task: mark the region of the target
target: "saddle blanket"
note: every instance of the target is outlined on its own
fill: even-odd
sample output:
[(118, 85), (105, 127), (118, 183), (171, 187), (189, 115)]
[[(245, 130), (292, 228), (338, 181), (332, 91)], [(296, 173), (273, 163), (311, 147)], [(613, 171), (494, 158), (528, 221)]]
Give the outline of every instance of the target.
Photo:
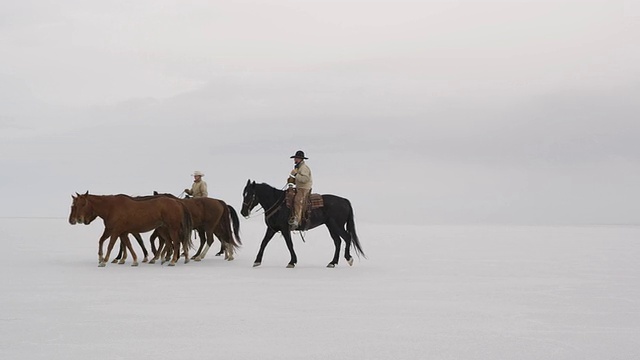
[[(313, 193), (309, 195), (307, 206), (308, 208), (313, 209), (319, 208), (324, 206), (322, 195)], [(296, 190), (294, 189), (288, 189), (286, 192), (285, 202), (286, 200), (286, 206), (291, 209), (293, 206), (293, 200), (295, 196)]]

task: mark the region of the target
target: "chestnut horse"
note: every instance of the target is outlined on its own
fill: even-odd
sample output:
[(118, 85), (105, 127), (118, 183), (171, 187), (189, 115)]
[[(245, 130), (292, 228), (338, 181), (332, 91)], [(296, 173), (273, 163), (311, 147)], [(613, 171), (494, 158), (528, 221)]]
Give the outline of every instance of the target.
[[(203, 198), (192, 198), (180, 199), (171, 194), (161, 194), (154, 190), (154, 195), (167, 197), (181, 200), (187, 207), (192, 217), (194, 229), (198, 232), (200, 239), (200, 246), (192, 259), (198, 261), (203, 260), (214, 241), (214, 235), (220, 239), (221, 243), (221, 247), (220, 252), (215, 255), (218, 256), (224, 253), (225, 259), (230, 261), (234, 259), (233, 255), (235, 251), (242, 243), (239, 236), (240, 226), (238, 215), (233, 207), (227, 204), (222, 200), (207, 197)], [(150, 238), (152, 249), (155, 254), (155, 245), (153, 241), (159, 236), (154, 233)], [(161, 244), (164, 239), (160, 239)]]
[[(127, 256), (126, 247), (121, 241), (119, 253), (112, 262), (113, 263), (124, 264)], [(144, 263), (148, 262), (148, 252), (144, 244), (141, 234), (137, 233), (130, 233), (135, 238), (137, 242), (140, 246), (142, 250), (145, 258), (141, 261)]]
[[(164, 197), (152, 197), (143, 200), (132, 198), (126, 195), (90, 195), (87, 190), (86, 194), (72, 196), (73, 201), (69, 218), (69, 223), (73, 225), (77, 223), (88, 225), (98, 217), (103, 219), (105, 227), (104, 231), (99, 240), (99, 249), (98, 254), (100, 267), (105, 266), (108, 260), (116, 239), (120, 238), (132, 255), (133, 259), (133, 266), (138, 266), (137, 257), (128, 236), (129, 233), (142, 233), (157, 229), (174, 249), (173, 258), (169, 265), (175, 265), (178, 258), (181, 243), (186, 253), (185, 264), (189, 261), (188, 250), (191, 246), (190, 237), (192, 222), (190, 214), (184, 205), (180, 201)], [(103, 242), (110, 237), (107, 253), (103, 258)]]

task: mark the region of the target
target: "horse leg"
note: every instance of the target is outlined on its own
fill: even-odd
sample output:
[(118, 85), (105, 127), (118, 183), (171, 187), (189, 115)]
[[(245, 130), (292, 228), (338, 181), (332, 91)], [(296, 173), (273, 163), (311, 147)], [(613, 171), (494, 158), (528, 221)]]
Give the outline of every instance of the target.
[(270, 240), (272, 239), (276, 232), (276, 231), (268, 227), (263, 239), (258, 253), (254, 262), (253, 267), (256, 267), (261, 265), (262, 260), (265, 249)]
[(353, 258), (350, 253), (350, 251), (352, 240), (351, 234), (347, 231), (341, 226), (338, 226), (337, 231), (338, 229), (338, 233), (345, 241), (345, 254), (344, 256), (348, 264), (351, 266), (353, 265)]
[(172, 256), (173, 256), (174, 251), (173, 250), (173, 243), (172, 243), (170, 238), (165, 238), (164, 236), (160, 238), (161, 246), (158, 250), (159, 250), (160, 258), (161, 260), (161, 264), (163, 264), (170, 261)]
[(161, 264), (163, 264), (167, 261), (169, 261), (166, 254), (170, 253), (170, 244), (167, 240), (169, 234), (165, 231), (159, 232), (157, 228), (154, 232), (155, 236), (152, 234), (152, 238), (158, 238), (158, 247), (152, 260), (150, 260), (150, 263), (153, 264), (159, 259), (161, 260)]
[(121, 239), (119, 249), (119, 252), (120, 258), (116, 258), (111, 262), (114, 263), (123, 264), (126, 262), (127, 254), (126, 244)]
[(212, 245), (214, 240), (214, 234), (220, 240), (221, 244), (221, 252), (225, 255), (224, 259), (228, 261), (234, 260), (234, 251), (232, 235), (231, 234), (227, 235), (224, 230), (218, 229), (213, 231), (210, 235), (210, 240), (207, 244)]
[(99, 263), (100, 265), (103, 261), (103, 244), (106, 239), (109, 235), (108, 234), (108, 230), (106, 227), (105, 229), (103, 232), (103, 233), (99, 239), (99, 244), (98, 248), (99, 248), (98, 254), (99, 258)]
[[(175, 266), (180, 256), (180, 249), (182, 242), (180, 236), (180, 232), (177, 230), (170, 230), (170, 240), (166, 242), (169, 244), (173, 243), (173, 256), (171, 262), (167, 265), (171, 266)], [(189, 262), (190, 260), (188, 252), (189, 252), (189, 248), (185, 246), (184, 250), (185, 260), (185, 264)]]
[(124, 264), (123, 255), (125, 260), (126, 258), (126, 252), (124, 244), (122, 242), (120, 243), (119, 252), (115, 259), (110, 263), (115, 263)]
[(176, 241), (179, 239), (177, 232), (171, 230), (170, 237), (166, 242), (168, 247), (169, 246), (173, 245), (173, 255), (171, 260), (168, 265), (169, 266), (175, 266), (179, 258), (180, 250), (180, 241)]
[[(138, 266), (137, 256), (134, 250), (130, 241), (130, 239), (126, 233), (120, 236), (121, 242), (125, 244), (126, 248), (127, 249), (131, 252), (132, 256), (132, 261), (133, 261), (131, 266)], [(126, 250), (125, 253), (126, 255)]]
[(142, 249), (144, 256), (144, 258), (142, 262), (144, 263), (148, 262), (148, 252), (145, 246), (142, 238), (140, 234), (138, 233), (132, 233), (132, 234)]
[[(226, 251), (225, 245), (222, 241), (221, 239), (220, 242), (220, 248), (219, 252), (216, 253), (215, 256), (220, 256), (224, 254), (225, 254), (225, 249)], [(212, 242), (213, 244), (213, 241)]]
[[(151, 235), (149, 240), (152, 252), (154, 256), (155, 257), (160, 249), (155, 247), (155, 241), (157, 238), (159, 239), (159, 234), (158, 236), (157, 231), (154, 230), (154, 231)], [(159, 243), (162, 241), (158, 239)]]
[(333, 240), (335, 248), (334, 255), (332, 261), (326, 266), (329, 268), (334, 268), (338, 264), (340, 251), (341, 239), (338, 234), (338, 230), (336, 224), (332, 221), (328, 221), (326, 225)]
[(197, 231), (200, 240), (200, 245), (197, 251), (192, 258), (192, 260), (200, 261), (200, 260), (205, 257), (201, 255), (204, 246), (206, 241), (206, 235), (203, 229), (201, 228), (197, 229)]
[(99, 265), (100, 267), (104, 267), (108, 261), (112, 250), (116, 240), (119, 237), (115, 234), (110, 237), (110, 240), (107, 248), (107, 252), (103, 260)]
[[(205, 258), (206, 255), (213, 241), (213, 232), (207, 229), (205, 232), (204, 229), (202, 235), (204, 235), (205, 236), (201, 238), (201, 248), (202, 250), (204, 244), (204, 249), (198, 253), (192, 259), (195, 259), (196, 261), (200, 261)], [(206, 240), (202, 241), (203, 238)]]
[(282, 232), (282, 233), (285, 239), (285, 242), (290, 253), (291, 259), (287, 266), (285, 267), (290, 268), (294, 268), (297, 262), (297, 258), (296, 254), (294, 250), (293, 242), (291, 237), (291, 233), (288, 229), (283, 231)]
[[(182, 245), (184, 252), (184, 258), (185, 258), (184, 262), (185, 264), (189, 262), (191, 260), (189, 256), (189, 252), (190, 248), (189, 245), (184, 244), (180, 235), (180, 231), (176, 229), (175, 234), (175, 238), (178, 244), (178, 250)], [(192, 242), (187, 242), (190, 243)]]
[[(158, 236), (156, 232), (154, 230), (154, 233), (150, 239), (151, 244), (152, 246), (152, 250), (154, 254), (154, 257), (148, 262), (151, 264), (155, 264), (156, 261), (162, 257), (162, 253), (164, 246), (164, 242), (162, 238), (163, 237)], [(156, 249), (154, 243), (155, 238), (156, 238), (158, 239), (158, 246)]]

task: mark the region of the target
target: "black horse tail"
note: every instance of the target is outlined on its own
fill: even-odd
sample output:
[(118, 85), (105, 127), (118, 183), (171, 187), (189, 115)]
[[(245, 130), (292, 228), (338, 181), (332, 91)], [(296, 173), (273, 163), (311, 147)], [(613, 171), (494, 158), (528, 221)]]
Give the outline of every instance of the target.
[(180, 233), (181, 242), (184, 250), (193, 248), (193, 242), (190, 235), (193, 228), (193, 223), (191, 215), (186, 206), (181, 202), (183, 209), (183, 220), (181, 224)]
[(240, 229), (240, 225), (239, 218), (236, 211), (235, 210), (232, 206), (228, 205), (229, 212), (231, 218), (233, 233), (235, 240), (237, 244), (242, 245), (242, 243), (239, 235)]
[(220, 225), (221, 225), (225, 235), (220, 240), (227, 243), (232, 246), (233, 250), (238, 249), (239, 245), (234, 239), (232, 225), (232, 217), (230, 207), (226, 203), (222, 202), (225, 207), (224, 208), (222, 216), (220, 220)]
[(367, 258), (363, 251), (358, 237), (356, 231), (354, 219), (354, 215), (353, 208), (349, 202), (349, 213), (346, 226), (348, 232), (351, 237), (351, 241), (354, 248), (357, 256), (362, 256), (366, 259)]
[(136, 240), (142, 249), (144, 254), (145, 259), (147, 256), (148, 258), (148, 252), (145, 246), (142, 238), (140, 234), (141, 233), (131, 233), (131, 234)]

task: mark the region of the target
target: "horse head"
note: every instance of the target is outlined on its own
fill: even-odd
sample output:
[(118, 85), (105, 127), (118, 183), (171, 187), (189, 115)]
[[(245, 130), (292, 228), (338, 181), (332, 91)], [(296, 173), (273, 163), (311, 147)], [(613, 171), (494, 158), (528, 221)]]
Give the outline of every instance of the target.
[(76, 197), (72, 195), (72, 201), (71, 210), (69, 218), (69, 223), (72, 225), (79, 223), (86, 225), (90, 224), (97, 216), (94, 212), (90, 201), (89, 200), (89, 196), (88, 191), (84, 194), (80, 194), (76, 193)]
[(247, 218), (254, 207), (258, 204), (258, 200), (256, 196), (255, 187), (255, 181), (248, 180), (246, 185), (243, 191), (243, 202), (241, 210), (241, 215)]

